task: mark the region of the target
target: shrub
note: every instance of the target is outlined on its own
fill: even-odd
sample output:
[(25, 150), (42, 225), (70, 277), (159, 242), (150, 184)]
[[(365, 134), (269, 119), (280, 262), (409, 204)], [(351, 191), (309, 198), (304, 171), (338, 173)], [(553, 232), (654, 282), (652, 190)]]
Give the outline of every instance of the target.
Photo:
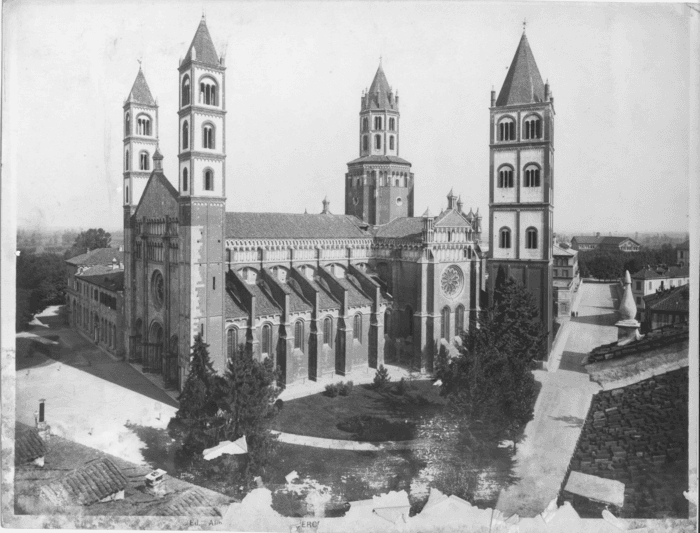
[(406, 392), (408, 388), (408, 384), (405, 378), (402, 377), (400, 381), (396, 383), (396, 385), (394, 389), (395, 393), (399, 395), (404, 395)]
[(326, 385), (325, 390), (325, 394), (330, 397), (332, 398), (337, 397), (340, 391), (340, 388), (338, 384), (332, 383), (334, 384), (330, 384)]
[(378, 370), (376, 372), (373, 383), (376, 389), (382, 388), (390, 382), (391, 378), (388, 373), (388, 369), (385, 368), (384, 365), (380, 365)]
[(354, 387), (353, 381), (349, 381), (344, 383), (342, 381), (339, 385), (339, 394), (342, 396), (349, 396), (353, 389), (353, 385)]

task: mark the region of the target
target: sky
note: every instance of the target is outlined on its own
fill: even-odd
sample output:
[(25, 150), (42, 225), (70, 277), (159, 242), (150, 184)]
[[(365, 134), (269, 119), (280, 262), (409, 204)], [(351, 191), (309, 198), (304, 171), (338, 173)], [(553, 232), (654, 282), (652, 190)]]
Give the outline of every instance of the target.
[(415, 178), (415, 215), (444, 208), (450, 188), (462, 196), (466, 208), (479, 209), (488, 221), (489, 109), (491, 86), (499, 91), (527, 20), (526, 33), (542, 77), (549, 80), (555, 101), (554, 232), (656, 232), (688, 230), (689, 162), (690, 18), (699, 14), (682, 4), (650, 4), (406, 2), (103, 2), (10, 0), (4, 3), (3, 34), (5, 52), (4, 177), (15, 180), (17, 220), (20, 227), (120, 227), (122, 223), (122, 107), (142, 62), (144, 73), (159, 107), (159, 135), (166, 177), (176, 184), (178, 61), (185, 55), (204, 11), (217, 52), (226, 54), (227, 209), (232, 211), (321, 212), (323, 196), (328, 196), (331, 212), (343, 214), (345, 164), (358, 156), (360, 93), (371, 84), (381, 56), (387, 79), (400, 96), (401, 128), (400, 156), (411, 162)]

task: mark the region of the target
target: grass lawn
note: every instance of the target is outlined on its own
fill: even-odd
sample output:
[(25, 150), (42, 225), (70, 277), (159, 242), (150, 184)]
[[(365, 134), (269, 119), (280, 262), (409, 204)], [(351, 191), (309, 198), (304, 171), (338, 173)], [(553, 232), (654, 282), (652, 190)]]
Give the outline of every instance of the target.
[(355, 434), (338, 428), (338, 424), (346, 421), (357, 415), (368, 415), (396, 422), (414, 422), (443, 408), (446, 402), (439, 394), (440, 387), (434, 386), (431, 380), (419, 380), (410, 384), (403, 395), (397, 394), (395, 383), (390, 383), (381, 390), (376, 390), (368, 385), (355, 386), (349, 396), (339, 396), (332, 398), (323, 393), (308, 396), (286, 402), (282, 410), (272, 422), (272, 429), (288, 433), (342, 440), (353, 440)]

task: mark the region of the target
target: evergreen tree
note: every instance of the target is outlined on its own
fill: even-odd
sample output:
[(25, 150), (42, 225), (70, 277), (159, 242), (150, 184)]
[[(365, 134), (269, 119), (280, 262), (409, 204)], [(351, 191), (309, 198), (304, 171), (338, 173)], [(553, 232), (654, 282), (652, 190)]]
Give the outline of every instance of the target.
[(189, 366), (189, 372), (182, 391), (179, 397), (180, 407), (176, 414), (176, 418), (194, 421), (209, 421), (216, 413), (218, 409), (216, 398), (219, 378), (215, 374), (208, 352), (208, 344), (204, 343), (200, 333), (195, 338), (192, 348)]

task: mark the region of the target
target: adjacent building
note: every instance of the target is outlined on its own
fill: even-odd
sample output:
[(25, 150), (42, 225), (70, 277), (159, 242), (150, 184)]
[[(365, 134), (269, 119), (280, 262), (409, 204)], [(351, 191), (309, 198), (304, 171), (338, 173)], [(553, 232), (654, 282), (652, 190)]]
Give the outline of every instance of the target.
[(677, 246), (676, 250), (677, 254), (677, 264), (680, 266), (688, 266), (690, 263), (690, 252), (689, 239), (683, 243)]
[(570, 315), (572, 308), (574, 296), (580, 284), (580, 280), (578, 262), (578, 251), (569, 248), (565, 248), (555, 243), (553, 247), (553, 276), (555, 307), (555, 316), (560, 317), (566, 317)]
[(645, 297), (664, 291), (670, 288), (688, 285), (690, 278), (689, 266), (684, 266), (680, 267), (676, 266), (669, 267), (663, 266), (653, 268), (649, 267), (645, 268), (635, 273), (631, 276), (632, 280), (632, 291), (636, 306), (641, 310), (645, 310)]
[(628, 237), (616, 237), (610, 236), (602, 238), (598, 232), (595, 236), (573, 236), (571, 245), (573, 249), (581, 251), (590, 251), (594, 250), (611, 251), (636, 252), (640, 251), (640, 244)]
[(681, 286), (667, 289), (648, 295), (643, 298), (644, 306), (641, 315), (641, 321), (644, 329), (647, 330), (658, 328), (665, 325), (677, 323), (689, 323), (689, 285), (686, 284)]

